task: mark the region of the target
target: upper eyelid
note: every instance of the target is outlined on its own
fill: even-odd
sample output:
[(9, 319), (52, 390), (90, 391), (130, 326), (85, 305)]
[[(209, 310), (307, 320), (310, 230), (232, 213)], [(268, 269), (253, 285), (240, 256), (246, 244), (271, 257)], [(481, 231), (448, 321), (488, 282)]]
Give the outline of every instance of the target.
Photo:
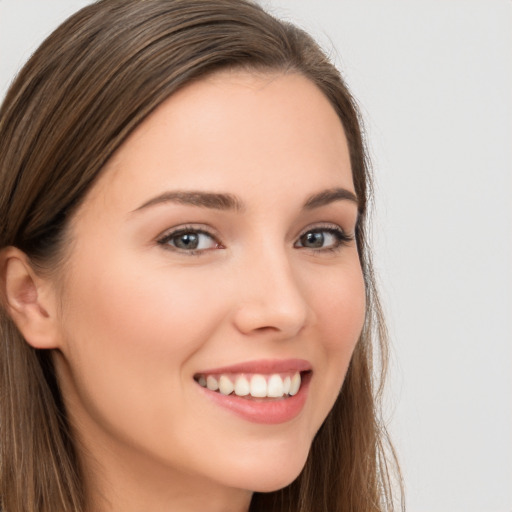
[(325, 230), (329, 230), (338, 231), (348, 236), (349, 232), (342, 227), (338, 224), (334, 223), (324, 222), (325, 223), (314, 224), (307, 227), (300, 231), (296, 238), (298, 238), (311, 231), (320, 230), (324, 229)]
[[(184, 232), (191, 231), (209, 236), (219, 244), (223, 244), (221, 238), (216, 230), (209, 225), (186, 224), (167, 229), (156, 237), (156, 241), (160, 243)], [(310, 225), (301, 230), (294, 238), (294, 244), (305, 234), (311, 231), (320, 230), (324, 229), (325, 230), (337, 231), (347, 237), (353, 237), (353, 235), (348, 231), (342, 228), (339, 224), (328, 222), (322, 222)]]
[(187, 226), (172, 228), (165, 231), (155, 239), (156, 244), (162, 247), (166, 250), (171, 250), (177, 254), (181, 254), (191, 256), (199, 256), (214, 249), (213, 247), (209, 248), (196, 248), (186, 249), (175, 246), (174, 243), (170, 243), (172, 239), (178, 237), (182, 234), (191, 232), (202, 235), (208, 236), (216, 246), (215, 249), (224, 249), (223, 245), (219, 240), (219, 238), (209, 231), (202, 228)]
[(208, 226), (203, 225), (199, 226), (197, 225), (191, 224), (189, 225), (183, 225), (167, 229), (158, 235), (156, 238), (157, 241), (177, 235), (183, 232), (194, 232), (204, 234), (210, 236), (219, 242), (217, 232), (212, 228)]
[[(301, 232), (295, 239), (294, 246), (299, 243), (301, 238), (306, 234), (310, 232), (327, 231), (337, 238), (337, 247), (339, 247), (355, 240), (355, 233), (344, 229), (340, 225), (333, 223), (325, 223), (310, 226)], [(320, 252), (332, 250), (330, 247), (323, 247), (321, 248), (310, 249), (315, 252)], [(304, 247), (300, 244), (299, 248)]]
[[(157, 238), (163, 237), (170, 234), (177, 233), (188, 230), (191, 231), (201, 232), (213, 236), (217, 236), (217, 230), (208, 225), (202, 224), (200, 225), (192, 223), (188, 224), (179, 225), (175, 227), (169, 228), (162, 232)], [(346, 233), (346, 230), (336, 223), (326, 222), (315, 223), (300, 230), (296, 236), (298, 237), (309, 231), (317, 229), (335, 229)]]

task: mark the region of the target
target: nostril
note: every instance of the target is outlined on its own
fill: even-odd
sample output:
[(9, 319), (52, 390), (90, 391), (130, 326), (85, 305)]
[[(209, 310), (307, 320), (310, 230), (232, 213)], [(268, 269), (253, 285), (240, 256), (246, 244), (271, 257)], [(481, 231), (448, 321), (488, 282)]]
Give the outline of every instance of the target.
[(240, 305), (234, 314), (234, 323), (238, 330), (246, 335), (255, 334), (268, 334), (277, 338), (291, 338), (297, 335), (304, 327), (308, 323), (309, 309), (306, 304), (297, 302), (293, 305), (280, 304), (276, 301), (270, 299), (266, 302), (245, 303)]
[(272, 326), (264, 326), (254, 329), (255, 332), (264, 332), (268, 331), (273, 332), (277, 332), (280, 330), (276, 327)]

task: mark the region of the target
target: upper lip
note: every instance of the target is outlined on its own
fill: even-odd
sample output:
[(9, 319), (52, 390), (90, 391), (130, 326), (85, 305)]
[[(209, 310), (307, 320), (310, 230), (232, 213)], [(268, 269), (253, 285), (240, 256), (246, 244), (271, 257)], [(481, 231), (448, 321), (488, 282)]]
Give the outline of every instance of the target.
[(206, 374), (210, 375), (214, 374), (233, 373), (251, 373), (266, 374), (309, 371), (312, 369), (312, 365), (307, 360), (301, 359), (291, 358), (289, 359), (267, 359), (248, 361), (239, 363), (232, 365), (209, 369), (198, 372), (196, 374)]

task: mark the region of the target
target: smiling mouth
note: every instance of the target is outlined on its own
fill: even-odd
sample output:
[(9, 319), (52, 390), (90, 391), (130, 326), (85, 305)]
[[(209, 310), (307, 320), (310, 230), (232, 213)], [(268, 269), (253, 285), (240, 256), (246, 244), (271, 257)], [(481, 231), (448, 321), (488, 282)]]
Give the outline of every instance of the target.
[(250, 399), (263, 399), (267, 398), (276, 399), (285, 399), (296, 395), (299, 391), (304, 378), (310, 375), (310, 371), (296, 371), (292, 372), (267, 374), (228, 373), (214, 374), (198, 374), (193, 378), (199, 385), (209, 390), (226, 396), (233, 395), (243, 398)]

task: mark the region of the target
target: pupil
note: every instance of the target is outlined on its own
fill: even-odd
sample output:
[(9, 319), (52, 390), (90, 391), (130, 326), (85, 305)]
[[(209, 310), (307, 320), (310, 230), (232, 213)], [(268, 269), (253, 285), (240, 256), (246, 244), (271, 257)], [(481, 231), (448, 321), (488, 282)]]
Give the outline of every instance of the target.
[(189, 233), (185, 234), (179, 236), (174, 244), (179, 248), (184, 249), (196, 249), (198, 246), (198, 234)]
[(324, 243), (324, 235), (320, 232), (311, 232), (306, 234), (304, 238), (303, 245), (306, 246), (315, 248), (322, 247)]

